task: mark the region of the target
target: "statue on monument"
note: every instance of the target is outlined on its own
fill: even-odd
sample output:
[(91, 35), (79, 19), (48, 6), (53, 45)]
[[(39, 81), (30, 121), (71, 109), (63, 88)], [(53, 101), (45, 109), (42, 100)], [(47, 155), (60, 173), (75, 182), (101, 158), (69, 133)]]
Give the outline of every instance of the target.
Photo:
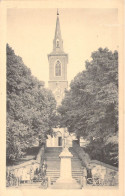
[(69, 133), (66, 129), (64, 132), (64, 148), (68, 148), (67, 143), (67, 138), (69, 135)]

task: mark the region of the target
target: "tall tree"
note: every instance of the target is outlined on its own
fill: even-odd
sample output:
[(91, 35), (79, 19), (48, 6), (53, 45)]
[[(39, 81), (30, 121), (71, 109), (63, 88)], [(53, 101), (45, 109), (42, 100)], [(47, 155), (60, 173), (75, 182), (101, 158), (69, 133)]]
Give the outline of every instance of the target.
[(50, 91), (44, 88), (44, 82), (39, 81), (31, 75), (31, 71), (24, 64), (21, 57), (17, 56), (9, 45), (7, 45), (7, 158), (16, 158), (22, 155), (23, 151), (28, 147), (32, 145), (37, 139), (41, 143), (46, 139), (47, 135), (52, 133), (52, 127), (56, 127), (56, 102), (54, 97)]
[[(112, 160), (113, 164), (117, 163), (118, 159), (118, 51), (111, 52), (106, 47), (105, 49), (99, 48), (98, 51), (93, 52), (91, 56), (92, 60), (90, 61), (86, 61), (86, 70), (78, 74), (70, 84), (70, 90), (66, 92), (64, 100), (62, 102), (62, 106), (59, 107), (58, 110), (61, 115), (61, 126), (67, 126), (70, 132), (75, 132), (77, 136), (82, 136), (90, 140), (89, 148), (92, 144), (92, 149), (94, 144), (100, 143), (100, 145), (95, 145), (95, 151), (99, 151), (101, 161), (102, 160), (101, 156), (105, 155), (105, 154), (109, 155), (108, 159)], [(115, 152), (113, 152), (113, 146), (115, 146)], [(93, 154), (96, 155), (96, 152)]]

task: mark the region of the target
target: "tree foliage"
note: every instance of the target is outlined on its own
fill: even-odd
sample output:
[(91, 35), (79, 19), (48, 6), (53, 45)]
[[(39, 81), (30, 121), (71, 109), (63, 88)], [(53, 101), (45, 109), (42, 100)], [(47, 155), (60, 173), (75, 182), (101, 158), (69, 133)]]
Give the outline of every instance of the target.
[[(90, 140), (90, 144), (89, 145), (91, 153), (95, 156), (97, 153), (100, 154), (100, 158), (102, 161), (101, 155), (108, 155), (108, 159), (112, 160), (114, 164), (117, 163), (118, 157), (118, 51), (111, 52), (106, 47), (105, 49), (99, 48), (98, 51), (93, 52), (91, 56), (92, 60), (90, 61), (86, 61), (86, 69), (77, 75), (71, 83), (70, 85), (70, 89), (66, 92), (64, 100), (62, 102), (62, 106), (59, 107), (58, 110), (61, 116), (61, 120), (60, 122), (61, 126), (65, 126), (68, 127), (69, 132), (75, 132), (77, 136), (82, 136)], [(93, 154), (91, 150), (95, 151)], [(111, 149), (115, 149), (114, 151)]]
[(31, 75), (31, 71), (24, 64), (21, 57), (17, 56), (9, 45), (7, 45), (7, 158), (16, 158), (22, 155), (22, 153), (27, 147), (32, 146), (37, 139), (40, 143), (44, 141), (47, 136), (47, 134), (51, 134), (52, 128), (56, 126), (56, 103), (55, 99), (50, 91), (44, 88), (44, 82), (39, 81)]

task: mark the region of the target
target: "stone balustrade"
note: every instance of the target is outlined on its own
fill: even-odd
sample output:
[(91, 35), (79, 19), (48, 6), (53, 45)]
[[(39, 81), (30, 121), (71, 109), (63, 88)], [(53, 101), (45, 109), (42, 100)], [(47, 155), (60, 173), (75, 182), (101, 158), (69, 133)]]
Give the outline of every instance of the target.
[(18, 165), (10, 166), (8, 166), (6, 172), (6, 176), (7, 186), (18, 186), (22, 183), (29, 182), (31, 183), (32, 182), (34, 177), (36, 173), (38, 173), (39, 170), (42, 162), (44, 158), (44, 146), (42, 146), (39, 151), (36, 157), (36, 160), (30, 160), (25, 162)]

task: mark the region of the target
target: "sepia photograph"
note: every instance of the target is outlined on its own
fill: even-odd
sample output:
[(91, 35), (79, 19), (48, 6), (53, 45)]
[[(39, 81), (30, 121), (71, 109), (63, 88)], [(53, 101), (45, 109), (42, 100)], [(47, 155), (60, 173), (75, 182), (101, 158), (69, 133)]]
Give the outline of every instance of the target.
[(76, 189), (84, 194), (84, 191), (102, 190), (118, 191), (121, 183), (119, 179), (120, 171), (120, 136), (122, 131), (120, 121), (120, 117), (119, 104), (121, 88), (121, 80), (119, 74), (121, 69), (119, 67), (120, 63), (121, 48), (119, 38), (120, 33), (119, 10), (118, 6), (108, 7), (66, 7), (60, 6), (48, 7), (8, 6), (6, 10), (6, 93), (5, 106), (6, 104), (5, 152), (6, 161), (5, 170), (5, 175), (6, 191), (23, 190), (27, 189), (32, 191), (36, 190), (43, 191), (52, 190), (71, 191)]

